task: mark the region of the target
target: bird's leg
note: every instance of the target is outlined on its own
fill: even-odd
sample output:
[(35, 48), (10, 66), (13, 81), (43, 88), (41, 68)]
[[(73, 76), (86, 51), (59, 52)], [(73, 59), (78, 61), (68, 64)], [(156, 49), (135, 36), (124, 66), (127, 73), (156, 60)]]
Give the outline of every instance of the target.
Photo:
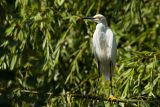
[(109, 82), (110, 88), (110, 94), (113, 95), (114, 95), (112, 87), (112, 76), (110, 74), (110, 84)]
[(99, 79), (101, 75), (101, 73), (100, 62), (98, 60), (98, 81), (99, 83)]
[(113, 95), (114, 95), (112, 87), (112, 62), (110, 60), (110, 84), (109, 82), (110, 88), (110, 94)]
[(118, 98), (114, 97), (114, 96), (112, 84), (112, 62), (110, 60), (110, 84), (109, 82), (110, 88), (110, 94), (109, 99), (111, 102), (116, 100)]
[(101, 74), (100, 71), (101, 73), (100, 69), (101, 71), (100, 66), (100, 62), (98, 61), (97, 60), (98, 64), (98, 81), (97, 79), (95, 88), (97, 91), (98, 94), (98, 87), (99, 79)]

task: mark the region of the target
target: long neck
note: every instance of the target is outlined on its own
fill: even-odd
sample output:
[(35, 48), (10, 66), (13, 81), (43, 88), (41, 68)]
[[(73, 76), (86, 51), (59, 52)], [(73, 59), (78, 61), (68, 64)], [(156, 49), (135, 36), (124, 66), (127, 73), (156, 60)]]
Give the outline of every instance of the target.
[(105, 18), (103, 21), (102, 19), (102, 23), (107, 27), (107, 25), (108, 27), (107, 22)]
[(96, 30), (106, 31), (105, 30), (105, 29), (107, 26), (101, 23), (98, 23), (96, 26)]
[(107, 27), (108, 26), (107, 23), (106, 19), (104, 19), (100, 20), (97, 24), (101, 24), (100, 23)]

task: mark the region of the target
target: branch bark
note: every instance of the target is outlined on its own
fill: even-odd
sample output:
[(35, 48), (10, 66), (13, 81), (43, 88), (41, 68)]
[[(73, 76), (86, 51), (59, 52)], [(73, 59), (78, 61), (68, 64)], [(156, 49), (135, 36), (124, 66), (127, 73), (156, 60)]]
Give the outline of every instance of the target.
[[(67, 96), (71, 98), (80, 98), (89, 99), (98, 100), (111, 102), (115, 102), (130, 103), (134, 103), (147, 102), (145, 101), (150, 102), (156, 102), (154, 103), (159, 102), (155, 100), (157, 99), (145, 98), (145, 100), (143, 96), (139, 98), (135, 99), (123, 99), (117, 98), (111, 101), (110, 99), (103, 95), (97, 95), (99, 96), (95, 95), (97, 96), (93, 95), (87, 95), (71, 93), (67, 92), (69, 93), (62, 94), (58, 96), (64, 96), (68, 97)], [(21, 93), (36, 94), (41, 94), (41, 92), (28, 90), (20, 90)], [(1, 102), (5, 102), (9, 100), (4, 94), (3, 96), (3, 92), (2, 94), (1, 92), (0, 99), (4, 99), (0, 101)], [(49, 92), (43, 94), (49, 95), (53, 95), (53, 93)]]

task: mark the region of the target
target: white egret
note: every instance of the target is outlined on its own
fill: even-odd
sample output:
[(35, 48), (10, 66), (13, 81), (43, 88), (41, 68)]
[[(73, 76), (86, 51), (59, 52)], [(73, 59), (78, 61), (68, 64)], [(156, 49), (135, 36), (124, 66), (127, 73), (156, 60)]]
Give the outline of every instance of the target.
[(109, 93), (113, 95), (112, 84), (112, 76), (114, 71), (116, 60), (116, 53), (117, 47), (115, 38), (112, 31), (108, 26), (106, 20), (106, 18), (102, 15), (100, 14), (98, 14), (92, 17), (87, 17), (82, 19), (89, 19), (97, 23), (95, 33), (94, 31), (93, 38), (93, 49), (94, 55), (98, 64), (99, 77), (101, 75), (99, 74), (104, 74), (106, 80), (110, 80), (110, 83), (111, 93)]

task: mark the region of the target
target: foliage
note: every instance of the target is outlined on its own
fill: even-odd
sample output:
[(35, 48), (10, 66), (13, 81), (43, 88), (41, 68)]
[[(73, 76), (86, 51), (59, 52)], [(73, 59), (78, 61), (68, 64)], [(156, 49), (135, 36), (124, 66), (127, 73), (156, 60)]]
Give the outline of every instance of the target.
[[(71, 98), (70, 96), (66, 96), (66, 93), (98, 95), (104, 94), (108, 95), (109, 86), (107, 81), (106, 83), (103, 77), (100, 78), (98, 89), (100, 92), (96, 93), (95, 88), (97, 75), (98, 75), (96, 62), (92, 53), (92, 36), (96, 25), (88, 21), (84, 21), (80, 18), (84, 16), (94, 15), (100, 13), (106, 16), (108, 24), (112, 29), (115, 35), (118, 44), (116, 68), (114, 78), (113, 76), (114, 90), (115, 94), (118, 98), (144, 100), (142, 103), (116, 103), (117, 106), (138, 106), (143, 107), (157, 106), (160, 95), (160, 15), (160, 2), (156, 0), (132, 0), (130, 1), (126, 0), (122, 1), (118, 0), (100, 0), (96, 1), (90, 0), (72, 0), (68, 1), (62, 0), (0, 0), (0, 56), (0, 86), (1, 98), (6, 99), (7, 100), (1, 100), (1, 103), (11, 106), (60, 106), (75, 106), (84, 107), (93, 102), (91, 99), (75, 98)], [(109, 102), (104, 102), (107, 107)], [(101, 100), (96, 106), (103, 102)]]

